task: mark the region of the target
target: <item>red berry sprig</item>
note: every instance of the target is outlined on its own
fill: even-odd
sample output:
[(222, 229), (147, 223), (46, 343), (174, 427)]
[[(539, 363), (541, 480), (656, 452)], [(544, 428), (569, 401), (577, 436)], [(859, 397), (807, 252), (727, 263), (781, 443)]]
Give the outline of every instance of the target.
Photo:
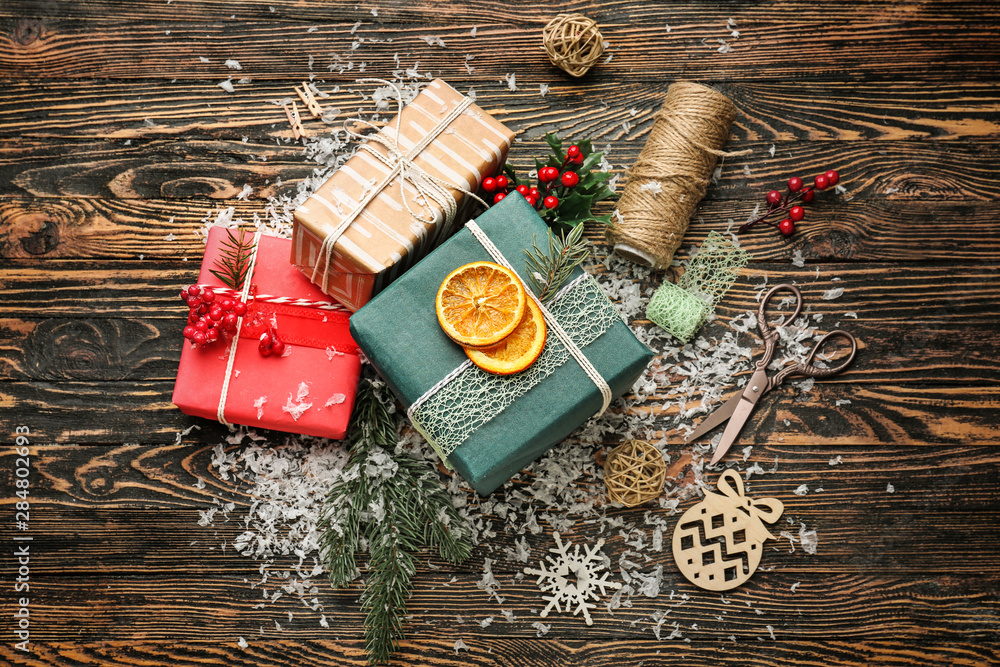
[(203, 288), (198, 285), (191, 285), (181, 291), (180, 295), (189, 308), (188, 322), (183, 331), (183, 336), (197, 346), (203, 347), (222, 339), (230, 340), (237, 332), (238, 319), (247, 313), (247, 305), (241, 299), (218, 295), (210, 288)]
[[(837, 171), (831, 170), (815, 176), (813, 187), (805, 186), (803, 179), (799, 177), (792, 177), (787, 181), (788, 192), (783, 195), (779, 190), (771, 190), (766, 194), (765, 199), (769, 207), (767, 213), (739, 227), (737, 232), (743, 232), (764, 221), (771, 226), (776, 227), (784, 236), (791, 236), (795, 231), (797, 223), (805, 218), (805, 209), (799, 204), (806, 204), (813, 201), (816, 190), (824, 190), (832, 186), (836, 186), (839, 181), (839, 175)], [(787, 217), (777, 222), (767, 219), (777, 213), (786, 213)]]
[(584, 156), (579, 146), (571, 145), (566, 151), (562, 165), (563, 171), (553, 166), (542, 167), (537, 171), (538, 185), (519, 184), (512, 188), (513, 181), (504, 175), (484, 179), (482, 186), (486, 192), (493, 195), (493, 204), (500, 203), (512, 190), (520, 193), (532, 207), (543, 211), (557, 208), (565, 191), (579, 184), (580, 178), (573, 168), (583, 163)]
[(612, 176), (609, 172), (601, 171), (597, 168), (602, 162), (602, 154), (594, 151), (588, 139), (565, 147), (555, 134), (551, 133), (545, 137), (552, 154), (544, 160), (535, 159), (536, 170), (531, 179), (519, 179), (510, 165), (504, 169), (506, 173), (484, 179), (481, 187), (492, 199), (492, 204), (500, 203), (508, 194), (515, 191), (521, 194), (549, 225), (566, 228), (574, 226), (587, 220), (610, 221), (610, 215), (597, 217), (591, 214), (591, 204), (614, 195), (605, 182)]
[(284, 353), (286, 346), (278, 337), (276, 329), (272, 327), (260, 335), (258, 347), (258, 351), (260, 355), (266, 357), (273, 354), (279, 357)]

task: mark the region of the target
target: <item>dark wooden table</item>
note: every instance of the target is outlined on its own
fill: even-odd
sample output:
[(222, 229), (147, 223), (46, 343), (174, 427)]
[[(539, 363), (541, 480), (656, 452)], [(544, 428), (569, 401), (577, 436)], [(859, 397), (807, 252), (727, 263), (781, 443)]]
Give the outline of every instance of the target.
[[(269, 196), (289, 191), (312, 170), (273, 100), (287, 97), (311, 69), (326, 90), (362, 75), (327, 69), (342, 53), (367, 64), (363, 75), (390, 76), (399, 61), (476, 91), (480, 104), (522, 135), (510, 159), (522, 168), (543, 152), (544, 131), (595, 139), (619, 171), (637, 157), (669, 84), (682, 78), (713, 84), (741, 109), (727, 148), (755, 152), (729, 161), (695, 216), (685, 246), (747, 214), (766, 192), (790, 177), (838, 168), (848, 195), (825, 197), (792, 239), (764, 229), (742, 237), (755, 262), (719, 308), (720, 326), (756, 305), (756, 282), (798, 281), (815, 309), (855, 333), (865, 347), (852, 369), (795, 401), (788, 391), (755, 416), (744, 437), (754, 448), (749, 463), (781, 461), (777, 473), (753, 478), (753, 495), (779, 497), (791, 516), (819, 532), (815, 556), (781, 542), (766, 554), (765, 570), (729, 596), (699, 591), (680, 579), (667, 550), (652, 554), (665, 570), (659, 598), (636, 597), (612, 617), (598, 609), (594, 626), (557, 614), (543, 638), (532, 626), (543, 603), (533, 582), (513, 579), (524, 565), (497, 557), (492, 566), (513, 621), (477, 586), (488, 549), (481, 545), (466, 566), (440, 568), (423, 556), (398, 665), (1000, 665), (1000, 488), (1000, 345), (1000, 91), (1000, 5), (977, 2), (594, 2), (376, 2), (170, 0), (5, 0), (0, 8), (0, 502), (0, 663), (23, 665), (363, 665), (358, 591), (319, 590), (329, 629), (291, 596), (266, 606), (247, 582), (258, 577), (256, 562), (223, 548), (241, 529), (235, 522), (199, 527), (197, 513), (217, 500), (247, 505), (245, 492), (215, 474), (211, 449), (227, 435), (220, 425), (184, 416), (169, 403), (179, 357), (183, 312), (177, 289), (194, 280), (203, 245), (193, 232), (207, 214), (227, 205), (249, 220)], [(598, 20), (613, 58), (577, 81), (552, 68), (539, 48), (541, 27), (561, 10), (578, 10)], [(16, 435), (26, 430), (30, 449), (30, 525), (16, 526)], [(30, 638), (27, 652), (16, 649), (19, 598), (29, 598)], [(18, 550), (30, 544), (30, 592), (15, 592)], [(675, 474), (690, 463), (690, 451), (669, 431)], [(323, 102), (353, 113), (361, 101), (345, 90)], [(617, 564), (625, 539), (610, 531), (605, 550)], [(552, 544), (544, 534), (529, 536), (533, 562)], [(661, 409), (665, 393), (647, 401), (659, 424), (673, 423)], [(651, 615), (670, 610), (661, 640), (653, 636)], [(608, 513), (640, 523), (646, 507)], [(499, 553), (515, 539), (502, 531), (489, 542)], [(823, 302), (822, 291), (840, 285), (845, 296)], [(248, 77), (231, 95), (216, 84)], [(236, 199), (246, 183), (255, 190), (250, 200)], [(440, 36), (448, 48), (429, 44), (422, 36)], [(676, 620), (684, 635), (667, 640)], [(516, 92), (502, 79), (515, 72)]]

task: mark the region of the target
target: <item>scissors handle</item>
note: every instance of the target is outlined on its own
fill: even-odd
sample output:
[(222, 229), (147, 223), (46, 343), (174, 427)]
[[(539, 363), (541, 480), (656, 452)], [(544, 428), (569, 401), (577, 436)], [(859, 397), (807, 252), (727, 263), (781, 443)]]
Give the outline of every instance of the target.
[[(787, 376), (794, 374), (800, 374), (808, 377), (821, 378), (833, 376), (843, 372), (852, 363), (857, 351), (857, 342), (851, 334), (842, 330), (835, 330), (829, 332), (819, 339), (807, 356), (804, 362), (796, 362), (786, 365), (777, 373), (769, 379), (769, 389), (776, 387), (782, 383)], [(819, 368), (813, 364), (814, 358), (821, 347), (830, 339), (835, 337), (845, 338), (850, 344), (850, 353), (842, 357), (838, 365), (830, 368)]]
[(775, 293), (781, 291), (789, 291), (794, 294), (796, 302), (794, 311), (775, 326), (782, 327), (791, 323), (799, 316), (803, 303), (803, 299), (800, 291), (796, 286), (786, 283), (774, 286), (762, 297), (759, 307), (757, 320), (759, 331), (765, 347), (763, 355), (756, 365), (757, 370), (764, 370), (770, 363), (773, 357), (779, 336), (778, 332), (771, 328), (767, 320), (767, 306)]

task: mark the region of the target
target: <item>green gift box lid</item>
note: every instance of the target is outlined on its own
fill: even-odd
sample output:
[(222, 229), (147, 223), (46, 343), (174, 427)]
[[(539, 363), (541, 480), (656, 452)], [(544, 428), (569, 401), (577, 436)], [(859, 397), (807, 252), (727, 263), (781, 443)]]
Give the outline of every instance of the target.
[[(443, 279), (457, 267), (476, 261), (495, 261), (468, 228), (463, 228), (353, 315), (350, 321), (351, 335), (396, 396), (408, 408), (468, 359), (463, 350), (446, 336), (436, 319), (435, 298)], [(492, 492), (598, 412), (603, 404), (602, 393), (572, 356), (492, 418), (480, 425), (448, 456), (448, 463), (483, 496)], [(521, 195), (514, 192), (476, 219), (476, 223), (530, 287), (524, 251), (534, 244), (546, 245), (547, 226)], [(580, 349), (608, 384), (616, 399), (630, 389), (653, 357), (652, 351), (637, 339), (629, 327), (616, 315), (608, 328)], [(547, 346), (554, 344), (550, 329)], [(569, 302), (560, 304), (562, 309), (573, 307)], [(574, 279), (584, 273), (576, 268)]]

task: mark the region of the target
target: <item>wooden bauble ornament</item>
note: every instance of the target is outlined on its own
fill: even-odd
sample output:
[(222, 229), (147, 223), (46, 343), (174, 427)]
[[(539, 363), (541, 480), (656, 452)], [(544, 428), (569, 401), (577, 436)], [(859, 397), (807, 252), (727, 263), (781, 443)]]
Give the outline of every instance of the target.
[(604, 53), (605, 43), (595, 21), (579, 13), (575, 14), (559, 14), (543, 28), (543, 47), (552, 63), (575, 77), (581, 77), (597, 62)]
[(672, 541), (673, 555), (680, 571), (690, 582), (703, 589), (715, 591), (729, 590), (746, 582), (753, 574), (760, 563), (763, 543), (769, 539), (777, 539), (764, 527), (764, 522), (773, 523), (779, 519), (783, 511), (783, 504), (776, 498), (751, 499), (744, 496), (744, 487), (739, 474), (727, 469), (720, 477), (716, 487), (723, 493), (707, 493), (702, 501), (690, 508), (682, 515), (675, 528)]
[(667, 467), (661, 452), (647, 442), (636, 440), (629, 440), (614, 448), (609, 454), (604, 464), (605, 481), (610, 499), (627, 507), (633, 507), (657, 498), (661, 495), (665, 481)]

